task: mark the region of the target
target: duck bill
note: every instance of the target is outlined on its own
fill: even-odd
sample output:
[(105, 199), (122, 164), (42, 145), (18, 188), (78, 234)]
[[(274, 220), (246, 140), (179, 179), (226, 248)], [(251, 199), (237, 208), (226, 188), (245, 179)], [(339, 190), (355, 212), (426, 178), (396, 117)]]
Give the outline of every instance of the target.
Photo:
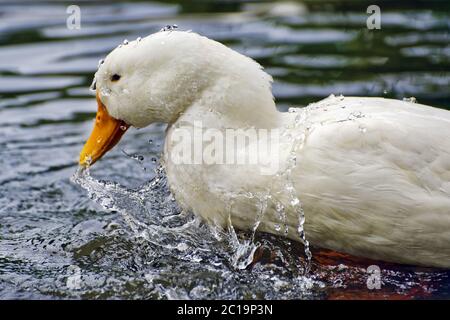
[(105, 106), (97, 95), (98, 110), (96, 116), (94, 127), (90, 136), (83, 148), (80, 154), (79, 164), (82, 166), (89, 166), (93, 164), (98, 160), (107, 152), (115, 146), (129, 127), (124, 121), (115, 119), (109, 115)]

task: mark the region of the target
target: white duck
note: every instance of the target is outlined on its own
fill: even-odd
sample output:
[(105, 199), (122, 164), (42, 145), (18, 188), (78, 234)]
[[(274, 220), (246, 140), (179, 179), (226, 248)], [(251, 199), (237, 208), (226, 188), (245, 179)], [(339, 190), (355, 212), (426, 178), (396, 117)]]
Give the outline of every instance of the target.
[[(271, 91), (271, 77), (254, 61), (212, 40), (194, 33), (168, 30), (160, 32), (118, 47), (109, 54), (95, 75), (97, 98), (99, 109), (93, 131), (80, 156), (80, 165), (92, 164), (117, 143), (128, 126), (144, 127), (156, 122), (169, 123), (165, 144), (164, 159), (168, 181), (175, 197), (182, 207), (200, 216), (207, 222), (225, 226), (231, 223), (235, 227), (285, 235), (292, 239), (303, 241), (301, 231), (304, 209), (306, 238), (314, 245), (363, 257), (400, 263), (449, 268), (450, 262), (450, 111), (413, 103), (381, 98), (331, 97), (304, 108), (285, 113), (277, 111)], [(264, 164), (228, 164), (198, 162), (194, 164), (177, 162), (172, 155), (179, 152), (180, 135), (177, 130), (201, 126), (222, 133), (227, 129), (254, 129), (280, 133), (278, 147), (267, 156), (274, 172), (264, 171)], [(236, 153), (251, 154), (250, 149), (237, 149)], [(203, 137), (193, 135), (194, 144)]]

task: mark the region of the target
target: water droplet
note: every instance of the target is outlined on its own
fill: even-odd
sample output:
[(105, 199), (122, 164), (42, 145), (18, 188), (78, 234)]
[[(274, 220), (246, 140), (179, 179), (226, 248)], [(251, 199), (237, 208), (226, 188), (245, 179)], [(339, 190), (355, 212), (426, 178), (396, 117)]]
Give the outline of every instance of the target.
[(92, 161), (92, 156), (90, 155), (86, 155), (84, 159), (84, 163), (85, 162), (87, 167), (89, 167), (91, 165)]
[(348, 115), (348, 120), (353, 120), (361, 118), (362, 118), (365, 116), (361, 113), (363, 112), (357, 111), (359, 112), (354, 112), (350, 113), (349, 117)]
[(286, 186), (286, 189), (289, 193), (293, 193), (291, 192), (295, 191), (294, 187), (290, 184)]
[(277, 232), (280, 232), (281, 228), (281, 225), (280, 224), (276, 224), (275, 223), (274, 228)]
[(172, 25), (167, 25), (161, 29), (159, 30), (162, 31), (172, 31), (178, 28), (178, 25), (174, 24)]
[(279, 202), (277, 202), (276, 205), (276, 211), (280, 213), (280, 212), (284, 211), (284, 206)]
[(411, 103), (417, 103), (417, 99), (414, 97), (408, 97), (410, 98), (405, 97), (404, 96), (403, 101)]
[(93, 91), (97, 90), (96, 89), (96, 79), (95, 76), (90, 86), (90, 90)]
[(151, 162), (156, 164), (157, 163), (157, 159), (154, 157), (152, 157), (151, 160)]
[(153, 140), (151, 139), (149, 139), (148, 143), (151, 144), (153, 144)]
[(385, 90), (383, 92), (384, 95), (388, 94), (388, 92), (389, 91)]
[(293, 198), (290, 203), (291, 203), (292, 206), (297, 206), (300, 202), (298, 198)]
[(128, 45), (129, 42), (126, 38), (123, 42), (123, 45)]
[(189, 247), (186, 243), (182, 242), (183, 243), (179, 243), (177, 246), (177, 249), (180, 251), (186, 251)]
[(111, 90), (109, 88), (103, 87), (100, 92), (102, 96), (109, 96), (111, 94)]
[(120, 128), (122, 131), (126, 131), (127, 129), (127, 127), (123, 125), (121, 125)]
[[(145, 159), (143, 155), (135, 154), (130, 154), (125, 151), (126, 150), (121, 150), (126, 156), (134, 160), (139, 162), (139, 163), (143, 164), (144, 159)], [(146, 168), (143, 166), (142, 170), (146, 171)]]
[(97, 142), (98, 144), (102, 142), (103, 139), (101, 137), (97, 139)]

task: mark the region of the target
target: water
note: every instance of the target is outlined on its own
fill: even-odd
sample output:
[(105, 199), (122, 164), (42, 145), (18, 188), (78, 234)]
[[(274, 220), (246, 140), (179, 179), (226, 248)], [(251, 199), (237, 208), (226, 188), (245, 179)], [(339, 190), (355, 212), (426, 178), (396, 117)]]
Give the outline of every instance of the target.
[[(277, 5), (268, 2), (212, 1), (127, 2), (108, 4), (104, 2), (81, 3), (81, 30), (66, 29), (66, 7), (71, 3), (62, 1), (42, 2), (0, 1), (0, 298), (151, 298), (160, 299), (183, 298), (302, 298), (306, 299), (367, 298), (450, 298), (450, 272), (431, 269), (400, 266), (360, 259), (311, 247), (312, 257), (309, 272), (305, 275), (305, 247), (280, 237), (209, 228), (189, 213), (180, 211), (168, 191), (163, 171), (155, 171), (162, 148), (165, 126), (155, 125), (141, 130), (129, 129), (121, 143), (88, 172), (77, 172), (78, 155), (91, 129), (96, 108), (95, 97), (89, 89), (99, 60), (126, 39), (135, 39), (175, 24), (182, 30), (192, 30), (218, 40), (259, 61), (275, 79), (274, 93), (281, 110), (309, 104), (333, 94), (391, 97), (450, 109), (449, 8), (448, 1), (407, 2), (393, 1), (380, 3), (382, 11), (382, 30), (372, 31), (365, 29), (366, 9), (359, 1), (327, 1), (323, 0)], [(372, 263), (381, 267), (381, 290), (369, 290), (366, 284), (369, 276), (367, 269)], [(284, 208), (278, 207), (280, 233), (285, 232)]]

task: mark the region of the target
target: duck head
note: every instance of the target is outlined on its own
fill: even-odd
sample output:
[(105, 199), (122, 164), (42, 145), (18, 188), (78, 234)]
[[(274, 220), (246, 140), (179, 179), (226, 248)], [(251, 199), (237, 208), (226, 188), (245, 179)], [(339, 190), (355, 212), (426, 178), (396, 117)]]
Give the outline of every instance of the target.
[[(190, 106), (200, 101), (204, 101), (216, 107), (225, 104), (238, 106), (236, 101), (248, 99), (250, 94), (254, 95), (256, 100), (264, 98), (273, 104), (271, 89), (271, 77), (264, 72), (259, 64), (217, 42), (195, 33), (169, 30), (155, 33), (145, 38), (124, 43), (112, 51), (100, 65), (94, 79), (98, 110), (93, 130), (80, 155), (79, 163), (83, 166), (91, 165), (99, 159), (118, 142), (127, 129), (131, 126), (139, 128), (145, 127), (155, 122), (172, 123)], [(264, 94), (258, 92), (262, 87)], [(207, 92), (211, 92), (211, 96), (207, 97)]]

